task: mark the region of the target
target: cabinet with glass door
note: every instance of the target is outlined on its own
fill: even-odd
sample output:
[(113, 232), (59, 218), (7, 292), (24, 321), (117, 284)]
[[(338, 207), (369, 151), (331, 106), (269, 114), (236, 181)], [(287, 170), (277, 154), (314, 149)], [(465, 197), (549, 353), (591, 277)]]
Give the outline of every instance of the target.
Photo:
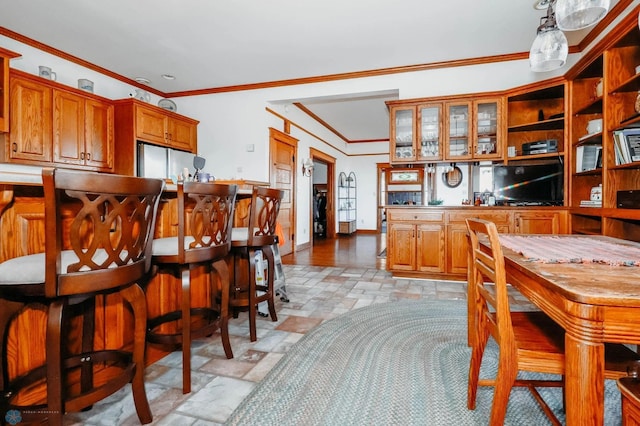
[(473, 159), (502, 159), (502, 143), (500, 118), (502, 109), (502, 99), (496, 98), (470, 100), (446, 103), (446, 127), (447, 131), (445, 144), (446, 148), (445, 159), (453, 161)]
[(395, 164), (406, 164), (420, 162), (434, 161), (442, 159), (441, 140), (441, 125), (442, 105), (438, 103), (430, 103), (428, 104), (417, 104), (390, 106), (390, 163)]
[(501, 121), (503, 105), (503, 98), (489, 98), (474, 101), (473, 106), (474, 119), (472, 124), (473, 132), (473, 137), (472, 141), (473, 147), (473, 157), (476, 159), (502, 159), (503, 154), (502, 143), (504, 139), (502, 135), (503, 127)]

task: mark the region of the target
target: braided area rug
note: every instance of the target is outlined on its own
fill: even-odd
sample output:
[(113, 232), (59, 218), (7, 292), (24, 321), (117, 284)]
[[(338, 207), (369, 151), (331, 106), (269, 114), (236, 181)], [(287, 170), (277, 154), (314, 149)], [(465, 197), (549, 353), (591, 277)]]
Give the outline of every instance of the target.
[[(481, 387), (478, 392), (477, 408), (473, 411), (466, 409), (467, 379), (470, 350), (467, 346), (465, 301), (404, 301), (376, 304), (355, 310), (321, 324), (300, 339), (236, 409), (227, 421), (227, 425), (472, 425), (488, 425), (493, 388)], [(505, 425), (542, 425), (550, 423), (529, 392), (523, 388), (512, 389)], [(605, 425), (620, 424), (620, 397), (614, 381), (607, 381)], [(481, 377), (494, 377), (497, 364), (497, 346), (491, 339), (483, 360)], [(564, 421), (560, 389), (542, 389), (541, 393), (559, 418)]]

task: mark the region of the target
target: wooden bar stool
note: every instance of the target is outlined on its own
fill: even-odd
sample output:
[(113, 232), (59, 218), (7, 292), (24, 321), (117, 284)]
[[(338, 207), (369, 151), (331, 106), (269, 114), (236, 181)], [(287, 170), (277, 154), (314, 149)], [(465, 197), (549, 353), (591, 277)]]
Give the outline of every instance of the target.
[[(229, 304), (235, 318), (239, 310), (249, 310), (250, 338), (252, 342), (257, 340), (256, 325), (256, 316), (258, 304), (263, 301), (267, 301), (270, 314), (272, 321), (277, 321), (274, 297), (274, 278), (275, 264), (272, 246), (277, 243), (276, 230), (276, 222), (284, 192), (280, 190), (263, 187), (254, 187), (252, 194), (249, 216), (248, 227), (234, 227), (231, 248), (232, 255), (230, 259), (233, 263), (233, 276)], [(262, 252), (266, 262), (262, 271), (263, 279), (263, 284), (256, 283), (256, 264), (255, 257), (258, 250)]]
[[(185, 182), (177, 185), (178, 236), (155, 239), (153, 243), (153, 264), (158, 273), (168, 272), (179, 278), (181, 286), (179, 306), (168, 307), (171, 311), (156, 315), (148, 321), (147, 341), (165, 346), (181, 346), (183, 359), (183, 393), (189, 393), (191, 389), (191, 340), (211, 335), (216, 329), (220, 328), (224, 350), (227, 358), (233, 358), (228, 331), (229, 273), (226, 258), (230, 249), (233, 218), (237, 186), (208, 183)], [(203, 266), (209, 270), (209, 300), (206, 306), (195, 305), (202, 300), (192, 300), (192, 271)], [(169, 290), (164, 290), (156, 295), (171, 294)], [(218, 286), (216, 275), (220, 278)], [(162, 301), (170, 304), (171, 300)], [(149, 298), (149, 287), (146, 292)]]
[[(152, 416), (144, 388), (144, 364), (146, 311), (145, 296), (139, 284), (147, 278), (151, 263), (151, 245), (158, 203), (163, 187), (162, 180), (61, 170), (45, 168), (43, 172), (45, 253), (22, 256), (0, 263), (0, 298), (23, 304), (10, 315), (2, 314), (7, 323), (2, 335), (2, 374), (1, 379), (3, 416), (9, 412), (26, 422), (47, 420), (51, 425), (62, 425), (64, 413), (87, 408), (131, 382), (136, 410), (141, 423), (151, 423)], [(124, 350), (118, 345), (111, 349), (107, 335), (106, 314), (99, 322), (95, 316), (96, 298), (111, 310), (115, 293), (130, 307), (133, 322), (132, 349)], [(28, 308), (42, 315), (32, 325), (46, 322), (46, 332), (33, 329), (28, 348), (18, 354), (5, 340), (12, 324), (28, 318)], [(45, 358), (41, 365), (21, 367), (39, 345), (44, 348)], [(16, 359), (8, 359), (8, 351)]]

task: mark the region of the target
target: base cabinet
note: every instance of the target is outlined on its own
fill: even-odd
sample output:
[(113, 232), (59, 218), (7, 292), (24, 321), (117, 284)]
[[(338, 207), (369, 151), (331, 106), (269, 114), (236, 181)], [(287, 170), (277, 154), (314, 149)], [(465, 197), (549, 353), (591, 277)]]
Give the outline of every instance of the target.
[(468, 266), (468, 240), (466, 222), (466, 218), (478, 218), (495, 222), (499, 233), (545, 234), (554, 234), (567, 233), (567, 210), (537, 209), (533, 210), (501, 208), (455, 208), (441, 209), (429, 207), (418, 208), (396, 207), (387, 207), (388, 228), (387, 239), (387, 269), (401, 276), (410, 276), (436, 278), (462, 279), (466, 277)]
[(426, 273), (445, 273), (445, 256), (446, 238), (442, 212), (412, 212), (399, 209), (386, 212), (389, 221), (387, 250), (388, 256), (387, 265), (390, 270), (410, 272), (415, 271)]

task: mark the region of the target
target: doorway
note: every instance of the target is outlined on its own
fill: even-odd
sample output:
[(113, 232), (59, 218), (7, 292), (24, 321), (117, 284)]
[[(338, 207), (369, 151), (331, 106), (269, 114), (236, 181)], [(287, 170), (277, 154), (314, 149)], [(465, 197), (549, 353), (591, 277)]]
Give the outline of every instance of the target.
[(335, 158), (313, 148), (310, 148), (310, 157), (314, 164), (312, 175), (310, 181), (312, 186), (310, 193), (311, 211), (310, 225), (312, 245), (319, 240), (335, 238), (335, 188), (334, 190), (335, 183), (334, 179), (335, 171)]

